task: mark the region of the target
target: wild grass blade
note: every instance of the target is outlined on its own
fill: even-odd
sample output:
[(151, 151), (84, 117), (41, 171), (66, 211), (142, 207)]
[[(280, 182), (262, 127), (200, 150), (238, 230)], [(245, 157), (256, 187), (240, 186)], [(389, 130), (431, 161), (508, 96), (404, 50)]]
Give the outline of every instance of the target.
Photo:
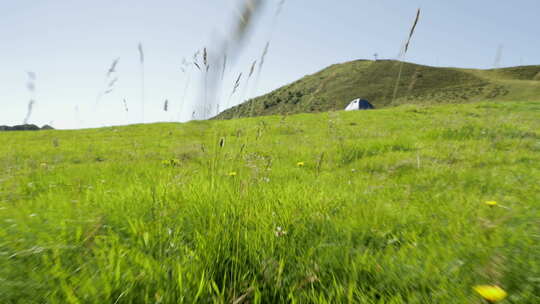
[(31, 71), (27, 71), (28, 80), (26, 85), (28, 92), (29, 90), (30, 97), (29, 104), (28, 102), (27, 108), (27, 112), (23, 121), (23, 124), (27, 124), (31, 116), (35, 102), (36, 96), (35, 98), (36, 85), (35, 83), (37, 78), (35, 73)]
[(270, 32), (270, 36), (267, 41), (264, 48), (261, 56), (259, 62), (257, 73), (254, 82), (251, 95), (255, 95), (258, 88), (259, 83), (266, 57), (269, 51), (270, 46), (278, 20), (283, 10), (283, 8), (286, 2), (285, 0), (281, 0), (278, 4), (273, 20), (272, 25)]
[[(218, 41), (214, 49), (213, 56), (208, 57), (208, 66), (219, 66), (223, 57), (227, 54), (227, 60), (232, 63), (239, 55), (247, 36), (249, 29), (253, 27), (255, 23), (257, 14), (261, 10), (264, 1), (260, 0), (244, 0), (240, 9), (240, 13), (234, 24), (228, 33), (222, 41)], [(210, 69), (208, 73), (203, 77), (202, 81), (206, 81), (207, 85), (200, 86), (205, 90), (200, 94), (207, 94), (208, 107), (212, 108), (220, 102), (217, 99), (217, 88), (224, 71), (217, 69)], [(202, 116), (203, 119), (209, 118), (209, 112)], [(232, 91), (236, 91), (237, 88)]]
[(405, 44), (404, 45), (402, 52), (400, 52), (399, 60), (401, 61), (400, 63), (398, 75), (394, 88), (392, 98), (391, 104), (394, 104), (395, 100), (397, 96), (399, 85), (401, 78), (403, 67), (403, 60), (409, 48), (410, 43), (420, 18), (421, 10), (422, 9), (418, 8), (417, 11), (413, 24), (409, 32), (409, 34)]
[(231, 94), (229, 96), (227, 103), (227, 107), (229, 107), (231, 106), (230, 103), (233, 96), (236, 92), (240, 85), (241, 79), (243, 74), (244, 73), (240, 72), (233, 86), (233, 88)]
[(141, 119), (141, 123), (145, 123), (145, 56), (142, 42), (139, 42), (137, 48), (139, 56), (140, 72), (140, 82), (141, 88), (140, 86), (141, 94), (140, 98), (141, 100), (141, 111), (142, 109), (141, 115), (142, 115)]

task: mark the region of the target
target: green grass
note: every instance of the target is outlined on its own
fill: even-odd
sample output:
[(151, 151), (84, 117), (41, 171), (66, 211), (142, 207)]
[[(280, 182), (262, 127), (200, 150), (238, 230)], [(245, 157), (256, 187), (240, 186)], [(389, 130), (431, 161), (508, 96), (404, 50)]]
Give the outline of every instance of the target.
[[(410, 105), (374, 111), (336, 112), (177, 124), (158, 124), (71, 131), (8, 132), (0, 134), (0, 303), (460, 303), (482, 303), (471, 287), (477, 284), (500, 284), (510, 295), (503, 303), (540, 303), (540, 183), (540, 102), (484, 102), (459, 105), (422, 106)], [(483, 202), (496, 200), (499, 206), (489, 207)]]
[[(540, 66), (526, 66), (486, 70), (432, 67), (403, 62), (388, 60), (371, 61), (367, 60), (357, 60), (331, 66), (321, 71), (278, 89), (268, 94), (255, 98), (222, 113), (216, 117), (222, 119), (253, 116), (315, 112), (344, 109), (352, 100), (360, 97), (368, 99), (377, 109), (405, 104), (419, 104), (424, 105), (454, 103), (467, 103), (481, 101), (540, 101)], [(402, 71), (395, 100), (393, 95), (400, 67)]]

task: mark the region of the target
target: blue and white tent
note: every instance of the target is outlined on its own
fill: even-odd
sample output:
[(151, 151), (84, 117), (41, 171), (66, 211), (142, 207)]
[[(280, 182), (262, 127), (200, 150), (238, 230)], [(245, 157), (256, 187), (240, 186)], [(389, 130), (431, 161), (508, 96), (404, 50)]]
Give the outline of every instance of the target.
[(349, 104), (345, 109), (345, 111), (362, 110), (374, 109), (374, 107), (369, 101), (364, 99), (358, 98), (349, 103)]

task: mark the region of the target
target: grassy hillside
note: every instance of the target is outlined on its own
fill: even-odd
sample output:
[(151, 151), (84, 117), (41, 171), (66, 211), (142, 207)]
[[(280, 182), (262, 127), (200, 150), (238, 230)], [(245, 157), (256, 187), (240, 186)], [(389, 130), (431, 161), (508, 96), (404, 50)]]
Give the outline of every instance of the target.
[[(450, 68), (439, 68), (387, 60), (372, 61), (359, 60), (356, 61), (333, 65), (317, 73), (305, 77), (291, 84), (223, 112), (217, 118), (224, 119), (239, 117), (326, 111), (331, 110), (342, 110), (352, 100), (359, 97), (368, 99), (378, 108), (408, 103), (420, 104), (459, 103), (492, 100), (525, 100), (540, 101), (540, 66), (528, 66), (488, 70), (481, 70)], [(395, 101), (393, 98), (400, 69), (402, 70)]]
[[(10, 132), (0, 134), (0, 303), (457, 303), (482, 303), (471, 287), (478, 284), (498, 284), (510, 295), (503, 303), (540, 303), (540, 265), (537, 258), (540, 251), (540, 134), (540, 102), (480, 103), (457, 105), (425, 106), (409, 105), (375, 111), (322, 113), (175, 124), (158, 124), (71, 131)], [(449, 69), (453, 83), (476, 83), (483, 95), (489, 86), (479, 77)], [(412, 66), (407, 65), (405, 75), (413, 73)], [(497, 206), (487, 206), (486, 201), (497, 201)], [(432, 69), (420, 67), (426, 76)], [(357, 62), (359, 72), (363, 64), (380, 64)]]

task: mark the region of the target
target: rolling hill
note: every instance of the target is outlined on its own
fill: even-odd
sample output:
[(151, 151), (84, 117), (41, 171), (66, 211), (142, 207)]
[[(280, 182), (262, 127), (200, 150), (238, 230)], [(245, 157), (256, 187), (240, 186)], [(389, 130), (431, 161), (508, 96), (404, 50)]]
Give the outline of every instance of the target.
[[(378, 108), (407, 104), (463, 103), (476, 101), (505, 100), (540, 101), (540, 66), (526, 66), (486, 70), (433, 67), (398, 61), (386, 60), (373, 61), (369, 60), (358, 60), (345, 63), (333, 65), (319, 72), (308, 76), (265, 95), (249, 100), (244, 103), (226, 110), (215, 118), (220, 119), (227, 119), (238, 117), (315, 112), (344, 109), (351, 100), (360, 97), (368, 99)], [(395, 97), (394, 92), (400, 69), (401, 75)]]

